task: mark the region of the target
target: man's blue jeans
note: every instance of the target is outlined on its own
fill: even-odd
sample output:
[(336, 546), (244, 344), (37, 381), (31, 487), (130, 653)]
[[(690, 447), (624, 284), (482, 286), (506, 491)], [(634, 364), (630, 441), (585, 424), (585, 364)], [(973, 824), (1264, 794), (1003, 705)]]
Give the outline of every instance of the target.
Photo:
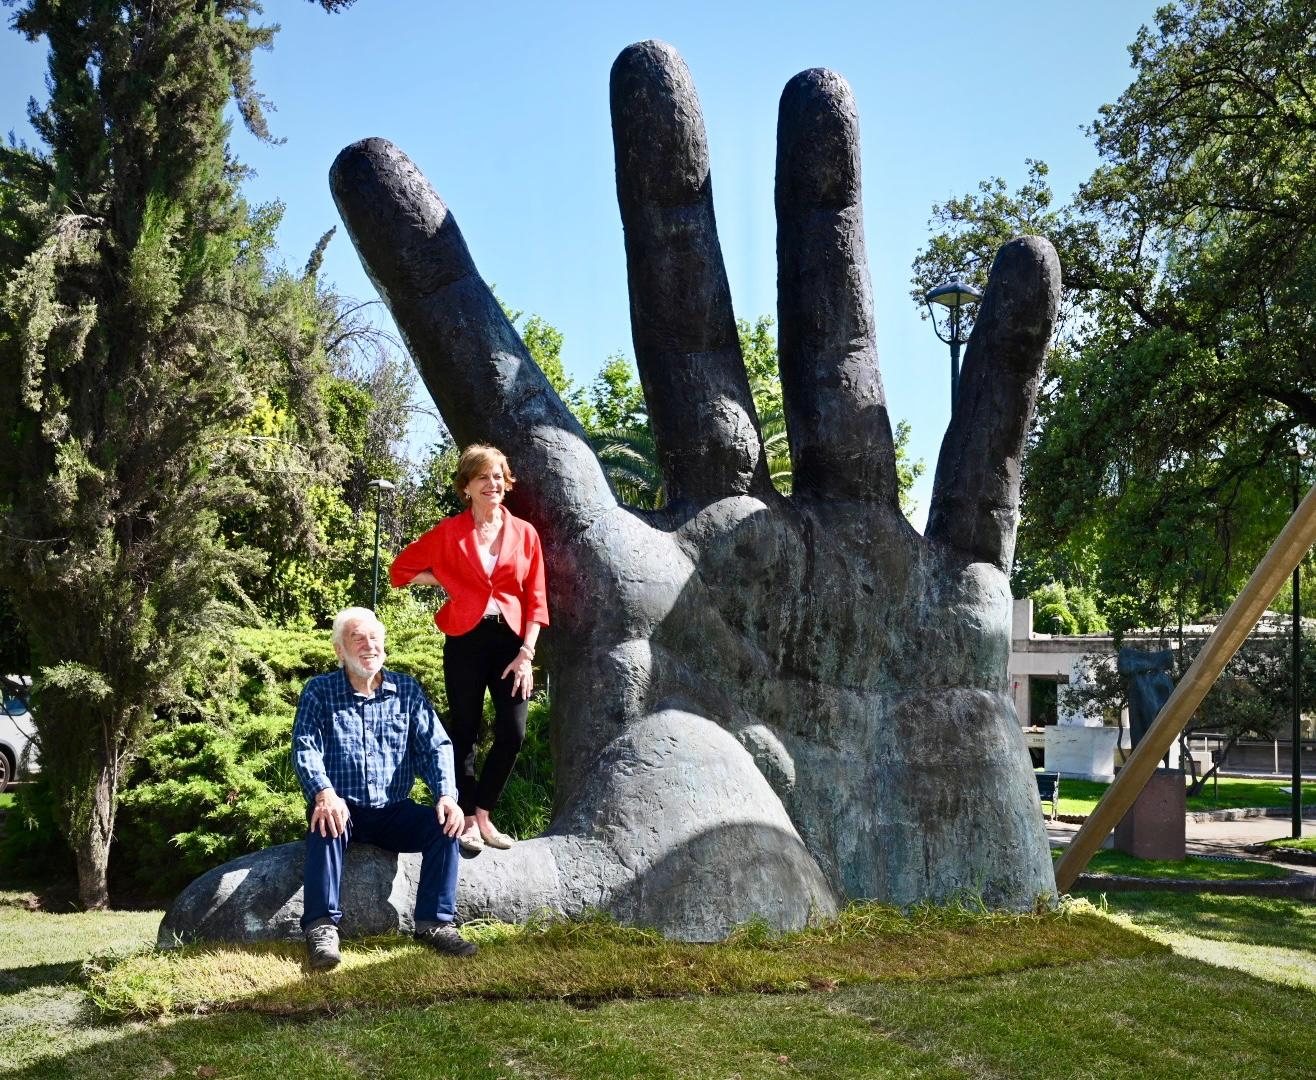
[(344, 832), (337, 838), (320, 835), (318, 831), (308, 831), (305, 857), (303, 930), (317, 919), (329, 916), (336, 926), (341, 920), (340, 891), (345, 854), (349, 843), (359, 841), (398, 853), (421, 852), (422, 859), (415, 911), (416, 923), (451, 923), (454, 919), (460, 854), (457, 839), (444, 835), (434, 809), (407, 800), (380, 809), (349, 804), (350, 819)]

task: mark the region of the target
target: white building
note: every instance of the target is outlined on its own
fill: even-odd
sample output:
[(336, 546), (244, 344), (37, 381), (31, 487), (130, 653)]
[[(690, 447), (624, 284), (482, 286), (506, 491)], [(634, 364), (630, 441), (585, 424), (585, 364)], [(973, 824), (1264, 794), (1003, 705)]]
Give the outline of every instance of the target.
[[(1129, 750), (1127, 711), (1107, 722), (1068, 711), (1059, 687), (1080, 682), (1088, 675), (1092, 656), (1107, 656), (1113, 664), (1116, 648), (1112, 634), (1050, 635), (1032, 631), (1033, 607), (1031, 599), (1014, 599), (1012, 615), (1012, 642), (1008, 668), (1013, 698), (1027, 742), (1038, 764), (1067, 776), (1110, 780), (1115, 766)], [(1286, 730), (1283, 737), (1268, 741), (1239, 743), (1229, 754), (1230, 770), (1287, 775), (1291, 772), (1290, 739)], [(1179, 647), (1177, 641), (1169, 640), (1159, 631), (1126, 631), (1122, 643), (1154, 650)], [(1265, 617), (1255, 633), (1289, 634), (1290, 621), (1284, 616)], [(1215, 629), (1211, 623), (1184, 627), (1184, 637), (1203, 640)], [(1304, 773), (1316, 765), (1316, 746), (1304, 739)], [(1209, 739), (1199, 749), (1195, 739), (1192, 751), (1201, 764), (1209, 763)], [(1171, 750), (1171, 765), (1178, 764), (1178, 744)], [(1313, 734), (1313, 720), (1306, 720), (1307, 735)]]

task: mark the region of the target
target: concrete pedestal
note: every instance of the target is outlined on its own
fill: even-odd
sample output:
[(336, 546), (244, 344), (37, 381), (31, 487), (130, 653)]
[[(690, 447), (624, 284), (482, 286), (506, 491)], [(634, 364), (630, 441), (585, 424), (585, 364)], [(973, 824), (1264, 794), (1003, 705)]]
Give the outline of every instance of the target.
[(1114, 830), (1114, 849), (1139, 858), (1182, 862), (1185, 858), (1186, 816), (1186, 795), (1184, 774), (1176, 770), (1157, 769), (1138, 798)]
[(1114, 750), (1120, 731), (1113, 727), (1094, 727), (1071, 725), (1046, 726), (1045, 732), (1044, 769), (1049, 772), (1058, 772), (1063, 777), (1104, 781), (1112, 780), (1114, 773)]

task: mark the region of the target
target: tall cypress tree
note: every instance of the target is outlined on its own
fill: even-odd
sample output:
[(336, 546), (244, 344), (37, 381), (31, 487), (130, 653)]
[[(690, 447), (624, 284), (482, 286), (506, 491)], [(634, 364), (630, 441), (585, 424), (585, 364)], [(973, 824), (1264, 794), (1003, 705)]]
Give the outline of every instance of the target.
[[(231, 99), (253, 135), (270, 138), (250, 66), (254, 49), (270, 46), (275, 29), (252, 24), (261, 7), (252, 0), (20, 0), (13, 22), (19, 33), (49, 42), (49, 102), (31, 105), (31, 120), (46, 149), (0, 149), (0, 256), (5, 283), (0, 303), (0, 369), (12, 391), (0, 404), (0, 426), (8, 441), (0, 458), (0, 574), (24, 614), (38, 676), (36, 715), (44, 768), (58, 795), (64, 827), (76, 857), (81, 898), (89, 909), (107, 904), (106, 874), (122, 771), (159, 713), (177, 694), (189, 660), (231, 617), (249, 555), (224, 539), (221, 519), (270, 497), (260, 485), (301, 482), (325, 465), (316, 410), (317, 346), (286, 325), (291, 314), (270, 302), (268, 256), (277, 212), (251, 210), (240, 197), (241, 170), (228, 153), (224, 110)], [(326, 9), (345, 6), (341, 0), (319, 0)], [(314, 281), (303, 292), (314, 303)]]

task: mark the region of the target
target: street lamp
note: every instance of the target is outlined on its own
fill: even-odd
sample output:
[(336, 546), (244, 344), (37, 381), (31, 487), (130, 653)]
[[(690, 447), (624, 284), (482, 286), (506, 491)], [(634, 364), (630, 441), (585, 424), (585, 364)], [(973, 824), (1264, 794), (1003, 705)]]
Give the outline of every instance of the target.
[(381, 499), (383, 491), (391, 491), (395, 490), (395, 485), (386, 479), (376, 479), (369, 482), (367, 487), (375, 489), (375, 513), (376, 519), (375, 526), (372, 597), (371, 610), (376, 612), (378, 599), (380, 539)]
[[(925, 299), (935, 332), (940, 340), (949, 344), (951, 352), (951, 411), (954, 415), (958, 395), (960, 347), (968, 340), (962, 334), (961, 310), (968, 304), (980, 301), (983, 294), (979, 289), (957, 278), (926, 293)], [(933, 303), (949, 308), (950, 314), (946, 322), (948, 335), (943, 333), (933, 309)]]
[[(1291, 834), (1293, 839), (1301, 839), (1303, 833), (1302, 777), (1301, 650), (1301, 561), (1294, 567), (1292, 583), (1293, 598), (1292, 607), (1292, 743), (1291, 755), (1292, 787), (1291, 803), (1292, 809)], [(1291, 464), (1291, 481), (1293, 505), (1296, 512), (1301, 496), (1300, 465), (1307, 448), (1303, 439), (1295, 436), (1293, 457)]]

